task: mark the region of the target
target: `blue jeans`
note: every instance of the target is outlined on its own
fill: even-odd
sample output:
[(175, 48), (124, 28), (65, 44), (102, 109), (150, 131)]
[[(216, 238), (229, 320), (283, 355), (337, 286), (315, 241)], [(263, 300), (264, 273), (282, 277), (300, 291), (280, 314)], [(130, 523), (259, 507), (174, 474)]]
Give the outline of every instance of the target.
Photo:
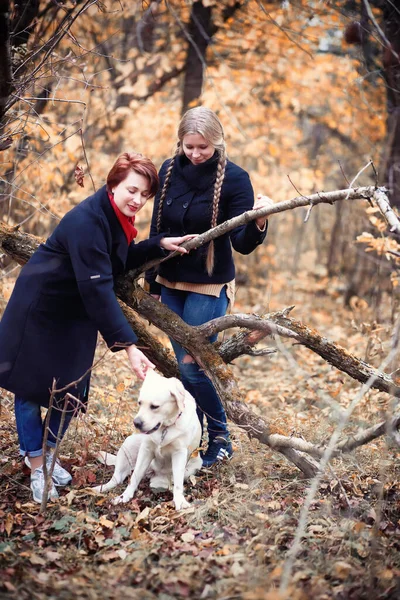
[[(41, 456), (43, 452), (42, 449), (43, 442), (45, 421), (42, 421), (41, 412), (41, 406), (37, 403), (25, 400), (22, 398), (15, 396), (15, 404), (14, 402), (17, 429), (20, 445), (20, 454), (23, 456), (27, 455), (32, 457)], [(56, 445), (58, 433), (62, 415), (62, 406), (54, 405), (51, 410), (48, 427), (48, 431), (47, 446), (54, 448)], [(64, 423), (61, 433), (61, 440), (64, 435), (76, 410), (74, 406), (71, 408), (67, 406)]]
[[(207, 421), (207, 426), (210, 441), (218, 435), (228, 436), (227, 421), (225, 411), (213, 385), (210, 380), (196, 363), (182, 363), (183, 357), (188, 353), (175, 340), (170, 339), (177, 359), (182, 381), (185, 387), (196, 400), (198, 417), (203, 428), (203, 419), (205, 414)], [(203, 294), (172, 289), (162, 286), (161, 297), (162, 302), (183, 319), (188, 325), (201, 325), (215, 318), (225, 315), (228, 305), (228, 300), (225, 286), (222, 290), (219, 298)], [(210, 342), (216, 342), (217, 334), (209, 338)]]

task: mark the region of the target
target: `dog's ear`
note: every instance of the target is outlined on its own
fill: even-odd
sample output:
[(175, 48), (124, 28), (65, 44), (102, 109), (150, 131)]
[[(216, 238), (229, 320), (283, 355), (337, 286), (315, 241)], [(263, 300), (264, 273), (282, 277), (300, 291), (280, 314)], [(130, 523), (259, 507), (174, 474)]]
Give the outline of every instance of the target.
[(183, 412), (185, 405), (185, 389), (181, 381), (175, 378), (170, 378), (170, 389), (171, 395), (175, 398), (180, 412)]

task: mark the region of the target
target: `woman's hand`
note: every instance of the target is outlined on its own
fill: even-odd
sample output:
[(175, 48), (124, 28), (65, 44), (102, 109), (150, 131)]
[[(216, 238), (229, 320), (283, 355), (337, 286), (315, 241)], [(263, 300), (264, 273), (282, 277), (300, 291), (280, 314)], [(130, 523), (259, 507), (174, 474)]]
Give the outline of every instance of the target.
[(146, 373), (146, 371), (150, 368), (154, 370), (155, 366), (134, 344), (126, 348), (131, 368), (136, 375), (139, 379), (144, 380)]
[(181, 247), (181, 244), (191, 239), (197, 237), (197, 234), (189, 234), (184, 236), (178, 237), (168, 237), (162, 238), (160, 242), (160, 246), (166, 250), (171, 251), (177, 251), (183, 254), (189, 253), (185, 248)]
[[(273, 206), (274, 203), (272, 199), (267, 196), (259, 194), (258, 194), (253, 207), (253, 210), (269, 207)], [(269, 219), (266, 217), (261, 217), (257, 219), (256, 218), (256, 223), (260, 230), (264, 230), (266, 222)]]

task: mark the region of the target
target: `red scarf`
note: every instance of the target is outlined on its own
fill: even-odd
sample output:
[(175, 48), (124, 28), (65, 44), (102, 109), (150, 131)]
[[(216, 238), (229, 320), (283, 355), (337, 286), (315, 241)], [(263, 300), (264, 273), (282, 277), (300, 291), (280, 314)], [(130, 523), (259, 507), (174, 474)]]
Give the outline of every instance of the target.
[(134, 226), (135, 221), (135, 217), (128, 217), (122, 213), (116, 204), (112, 193), (108, 191), (108, 194), (111, 204), (120, 223), (126, 236), (129, 245), (137, 235), (138, 232)]

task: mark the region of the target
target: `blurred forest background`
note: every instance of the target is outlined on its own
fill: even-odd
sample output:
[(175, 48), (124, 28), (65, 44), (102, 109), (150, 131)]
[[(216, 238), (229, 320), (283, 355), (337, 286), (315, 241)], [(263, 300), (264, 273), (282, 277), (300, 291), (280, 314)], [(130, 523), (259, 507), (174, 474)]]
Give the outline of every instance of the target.
[[(158, 166), (173, 152), (180, 115), (187, 107), (202, 103), (217, 111), (225, 128), (229, 157), (250, 172), (256, 193), (265, 193), (277, 201), (317, 191), (345, 188), (371, 158), (379, 172), (379, 185), (391, 185), (393, 202), (400, 204), (398, 96), (399, 9), (396, 1), (340, 1), (292, 2), (227, 1), (134, 2), (130, 3), (88, 1), (60, 2), (31, 0), (17, 3), (2, 2), (0, 52), (2, 73), (0, 146), (2, 150), (1, 216), (8, 224), (23, 225), (24, 230), (46, 237), (64, 213), (102, 183), (116, 155), (130, 148), (150, 156)], [(350, 297), (374, 293), (391, 274), (388, 262), (367, 258), (363, 248), (354, 241), (369, 226), (365, 206), (340, 203), (333, 208), (321, 207), (304, 227), (300, 212), (275, 219), (264, 254), (253, 259), (268, 264), (279, 274), (288, 268), (292, 273), (305, 267), (342, 277), (346, 303)], [(78, 163), (87, 171), (84, 191), (77, 186), (72, 173)], [(371, 167), (353, 185), (365, 185), (376, 181)], [(140, 216), (145, 233), (151, 207)]]
[[(158, 167), (174, 151), (179, 117), (189, 107), (204, 104), (217, 112), (225, 129), (229, 158), (249, 171), (255, 192), (269, 195), (276, 202), (307, 194), (368, 185), (386, 186), (393, 206), (400, 207), (400, 5), (398, 0), (166, 0), (136, 2), (89, 0), (0, 0), (0, 216), (3, 222), (46, 239), (65, 212), (101, 186), (118, 153), (131, 150), (148, 155)], [(55, 586), (58, 598), (239, 598), (252, 599), (400, 598), (398, 445), (380, 441), (337, 463), (315, 498), (305, 541), (289, 585), (278, 591), (307, 486), (280, 456), (252, 444), (237, 427), (235, 459), (216, 475), (204, 475), (191, 492), (195, 502), (208, 501), (184, 518), (149, 499), (145, 490), (125, 514), (77, 491), (97, 479), (90, 459), (94, 444), (104, 448), (104, 435), (117, 445), (130, 432), (132, 381), (129, 371), (114, 360), (96, 370), (92, 394), (93, 419), (77, 425), (62, 453), (73, 470), (76, 491), (44, 518), (29, 501), (13, 431), (11, 398), (4, 396), (2, 410), (3, 503), (0, 497), (4, 593), (11, 598), (48, 598)], [(296, 317), (377, 367), (388, 351), (398, 314), (400, 246), (375, 207), (361, 201), (316, 206), (305, 224), (305, 208), (272, 215), (267, 240), (251, 257), (236, 256), (238, 294), (234, 312), (264, 313), (296, 304)], [(315, 442), (326, 440), (335, 427), (337, 406), (347, 407), (359, 387), (312, 354), (292, 348), (269, 357), (243, 357), (233, 366), (247, 403), (256, 411)], [(355, 426), (371, 424), (396, 408), (384, 393), (369, 391), (355, 413)], [(1, 254), (0, 309), (5, 307), (20, 267), (5, 254)], [(150, 201), (138, 216), (139, 239), (147, 237), (152, 207)], [(73, 176), (78, 165), (84, 170), (83, 190)], [(156, 332), (162, 342), (169, 343), (163, 332)]]

